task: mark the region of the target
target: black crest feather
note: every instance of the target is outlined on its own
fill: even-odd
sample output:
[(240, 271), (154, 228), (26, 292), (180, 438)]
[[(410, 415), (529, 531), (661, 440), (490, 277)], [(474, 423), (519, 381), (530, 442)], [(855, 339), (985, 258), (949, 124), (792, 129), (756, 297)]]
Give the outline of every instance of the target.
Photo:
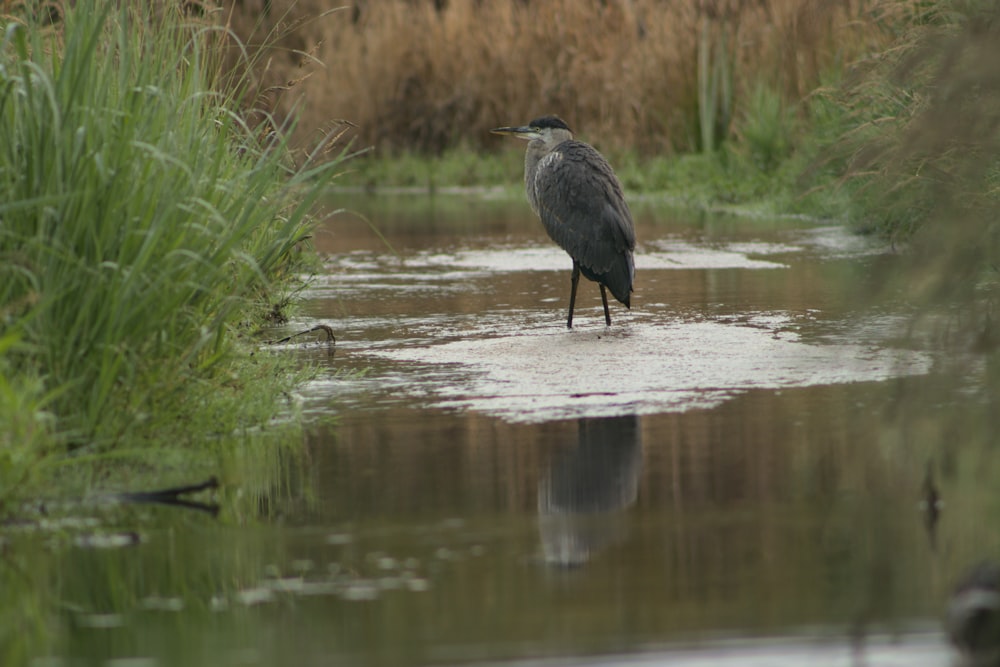
[(539, 128), (556, 128), (571, 131), (568, 125), (560, 118), (554, 115), (546, 115), (533, 120), (528, 124), (532, 127)]

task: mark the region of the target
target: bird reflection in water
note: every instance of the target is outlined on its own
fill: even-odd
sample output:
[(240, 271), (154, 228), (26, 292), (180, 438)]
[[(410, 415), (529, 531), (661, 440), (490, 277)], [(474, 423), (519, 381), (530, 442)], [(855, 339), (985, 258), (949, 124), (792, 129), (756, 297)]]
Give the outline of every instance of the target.
[(556, 567), (575, 568), (586, 564), (595, 552), (624, 537), (625, 529), (621, 513), (636, 501), (642, 460), (640, 421), (636, 415), (620, 417), (600, 418), (585, 418), (578, 420), (578, 441), (575, 447), (558, 455), (540, 482), (538, 497), (539, 527), (544, 557), (547, 563)]

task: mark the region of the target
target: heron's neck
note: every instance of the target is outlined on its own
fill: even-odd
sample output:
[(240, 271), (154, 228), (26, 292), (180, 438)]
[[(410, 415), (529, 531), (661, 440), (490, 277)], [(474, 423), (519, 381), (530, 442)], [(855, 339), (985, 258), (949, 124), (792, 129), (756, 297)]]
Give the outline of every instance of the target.
[(529, 146), (525, 153), (524, 180), (527, 197), (532, 208), (536, 214), (538, 214), (537, 197), (535, 185), (535, 174), (541, 155), (541, 150), (535, 149), (529, 144)]
[(538, 199), (536, 185), (536, 180), (539, 167), (546, 168), (548, 161), (540, 165), (552, 151), (552, 148), (539, 139), (529, 142), (525, 155), (525, 165), (524, 176), (526, 193), (530, 204), (536, 215), (539, 213)]

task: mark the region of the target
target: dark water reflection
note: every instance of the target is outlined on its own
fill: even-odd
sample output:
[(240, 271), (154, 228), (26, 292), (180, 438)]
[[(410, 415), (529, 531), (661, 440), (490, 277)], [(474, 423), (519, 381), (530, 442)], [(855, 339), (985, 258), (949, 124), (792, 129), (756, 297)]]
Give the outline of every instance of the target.
[(623, 417), (583, 418), (578, 420), (578, 440), (567, 450), (557, 455), (539, 484), (538, 496), (539, 530), (546, 562), (561, 567), (581, 566), (609, 543), (624, 537), (624, 510), (636, 501), (642, 460), (640, 419), (636, 416), (628, 415)]
[[(405, 621), (408, 631), (433, 639), (410, 646), (427, 662), (441, 661), (453, 650), (458, 658), (622, 651), (668, 644), (699, 645), (719, 637), (793, 637), (820, 643), (809, 664), (837, 664), (851, 650), (857, 632), (921, 637), (936, 630), (949, 567), (931, 548), (917, 504), (923, 466), (889, 461), (862, 434), (882, 421), (879, 387), (815, 387), (787, 396), (758, 390), (736, 398), (717, 409), (655, 416), (570, 420), (529, 425), (444, 413), (422, 416), (391, 409), (375, 423), (345, 416), (335, 443), (322, 437), (315, 442), (313, 469), (320, 488), (310, 524), (334, 525), (350, 537), (356, 560), (374, 552), (400, 561), (417, 558), (430, 586), (409, 603), (420, 609)], [(387, 619), (377, 622), (378, 642), (399, 646), (401, 629)]]
[[(969, 408), (969, 376), (950, 377), (927, 352), (891, 345), (904, 312), (857, 305), (844, 284), (861, 291), (883, 257), (864, 242), (832, 229), (781, 221), (672, 220), (661, 210), (639, 206), (636, 309), (618, 312), (612, 330), (604, 330), (596, 288), (580, 302), (572, 334), (562, 328), (569, 271), (521, 204), (439, 198), (432, 201), (356, 201), (395, 249), (395, 256), (363, 222), (335, 221), (317, 239), (329, 256), (328, 271), (312, 288), (304, 315), (281, 335), (326, 322), (337, 333), (337, 352), (288, 346), (326, 370), (302, 397), (306, 411), (338, 416), (311, 429), (303, 457), (288, 464), (285, 483), (267, 495), (261, 526), (167, 522), (126, 553), (69, 553), (61, 595), (68, 601), (66, 655), (145, 660), (144, 665), (263, 665), (616, 664), (728, 665), (946, 665), (949, 658), (939, 627), (948, 589), (961, 568), (1000, 549), (997, 531), (981, 529), (996, 512), (993, 459), (961, 444), (985, 429), (973, 418), (954, 420)], [(932, 542), (919, 504), (929, 461), (946, 506)], [(116, 586), (120, 600), (96, 602), (95, 591)]]

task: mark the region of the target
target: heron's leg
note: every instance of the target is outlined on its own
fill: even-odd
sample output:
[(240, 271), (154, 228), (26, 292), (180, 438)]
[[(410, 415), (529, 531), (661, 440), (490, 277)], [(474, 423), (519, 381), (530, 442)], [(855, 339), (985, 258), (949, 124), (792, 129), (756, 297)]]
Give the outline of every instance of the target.
[(569, 310), (567, 322), (567, 328), (572, 328), (573, 315), (577, 290), (580, 274), (579, 263), (574, 259), (571, 281), (571, 292), (569, 306)]
[(606, 325), (610, 327), (611, 325), (611, 320), (608, 305), (608, 301), (604, 284), (600, 284), (600, 289), (604, 310)]

